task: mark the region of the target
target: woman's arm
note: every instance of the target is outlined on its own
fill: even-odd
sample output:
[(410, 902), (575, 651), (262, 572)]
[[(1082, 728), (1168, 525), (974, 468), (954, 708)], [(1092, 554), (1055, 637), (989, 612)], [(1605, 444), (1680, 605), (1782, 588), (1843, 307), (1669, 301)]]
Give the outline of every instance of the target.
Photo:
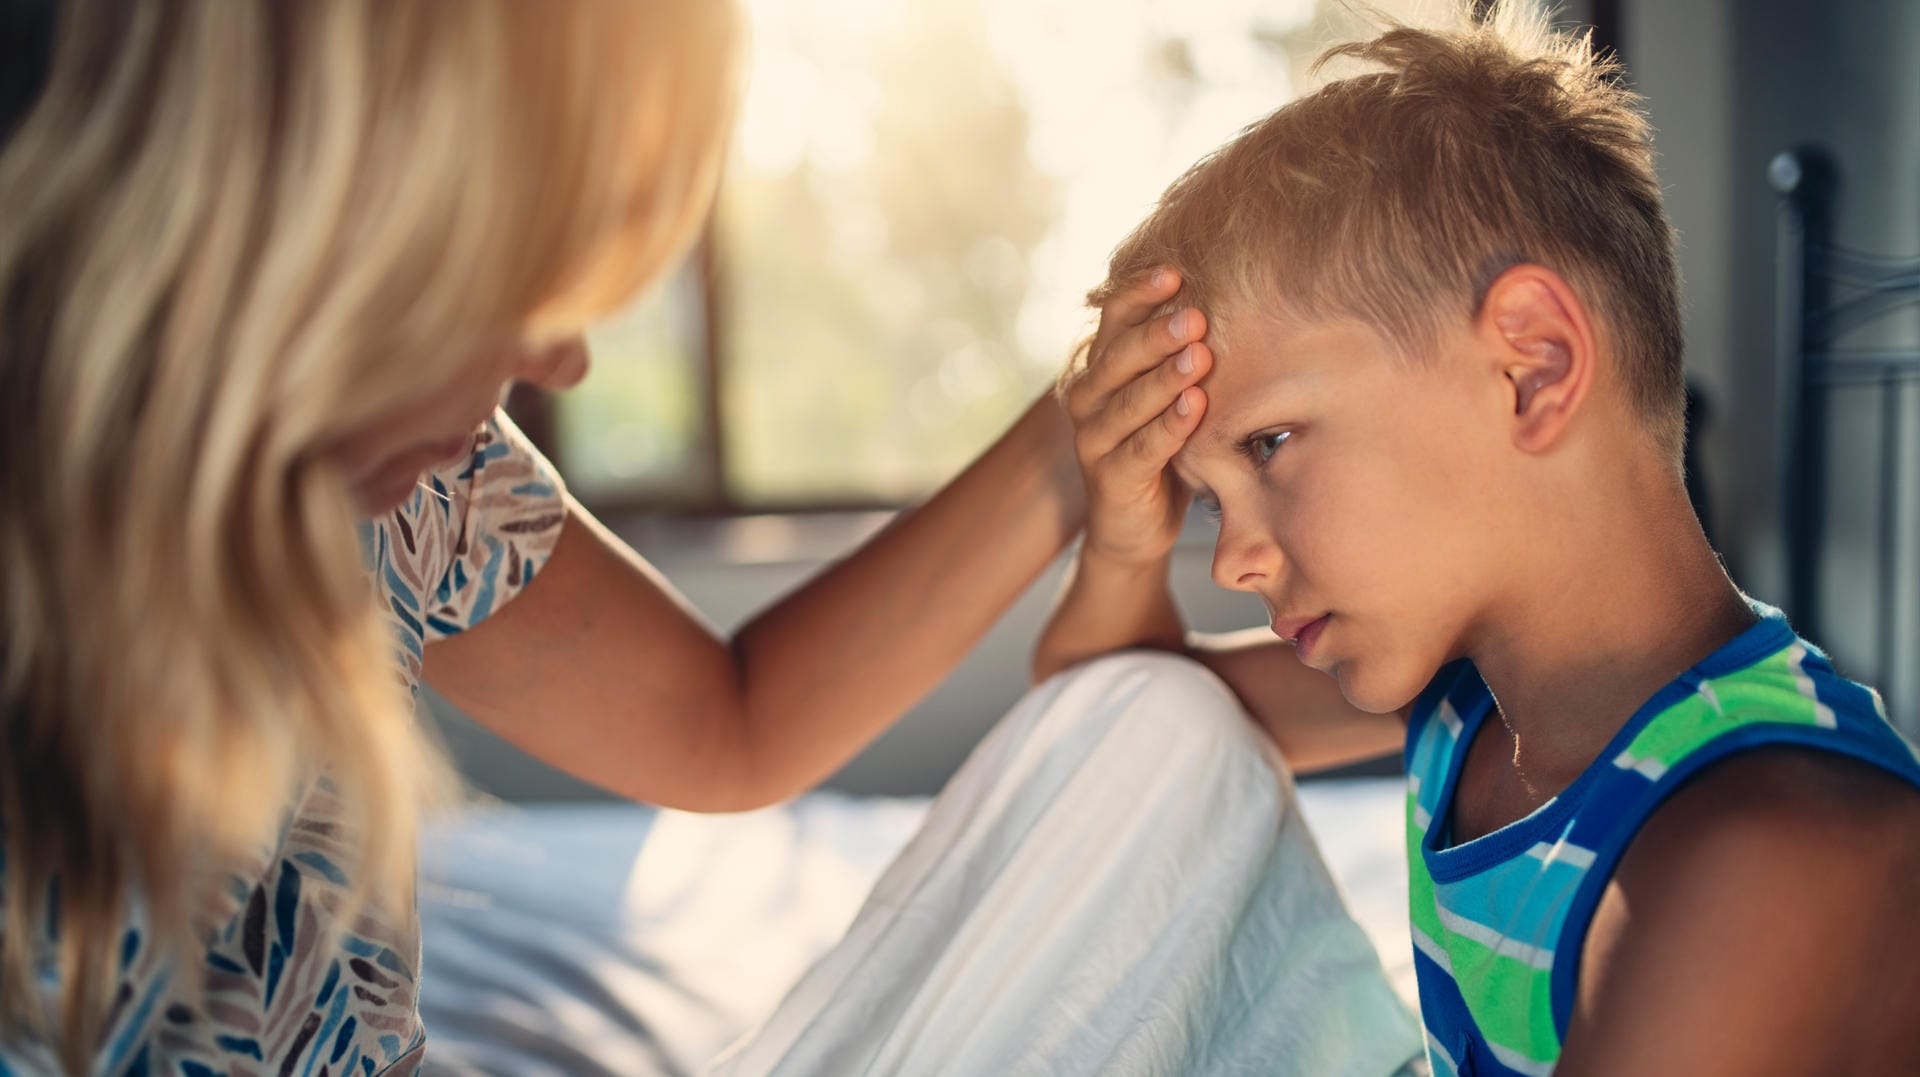
[[(1080, 528), (1085, 502), (1071, 450), (1071, 423), (1049, 395), (945, 489), (724, 640), (704, 622), (656, 571), (574, 502), (551, 559), (522, 593), (475, 627), (426, 648), (425, 679), (486, 727), (547, 762), (630, 798), (697, 810), (744, 809), (786, 798), (825, 778), (936, 685)], [(1152, 346), (1141, 326), (1157, 295), (1121, 299), (1105, 313), (1095, 347), (1122, 354)]]
[(1080, 505), (1059, 473), (1067, 421), (1050, 399), (1043, 399), (952, 484), (725, 639), (720, 638), (660, 574), (570, 498), (566, 522), (549, 562), (520, 595), (473, 628), (427, 647), (423, 676), (476, 721), (551, 764), (630, 798), (698, 810), (738, 810), (782, 799), (821, 780), (933, 687), (1057, 553), (1077, 528)]

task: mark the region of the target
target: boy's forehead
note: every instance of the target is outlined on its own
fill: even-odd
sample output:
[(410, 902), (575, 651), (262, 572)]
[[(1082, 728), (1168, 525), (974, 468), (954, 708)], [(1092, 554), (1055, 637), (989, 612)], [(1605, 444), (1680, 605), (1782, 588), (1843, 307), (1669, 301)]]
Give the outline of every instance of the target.
[(1215, 359), (1213, 367), (1198, 384), (1207, 394), (1207, 409), (1193, 435), (1171, 461), (1177, 475), (1194, 487), (1194, 463), (1230, 453), (1240, 440), (1269, 426), (1306, 420), (1310, 412), (1328, 405), (1385, 348), (1381, 337), (1358, 323), (1288, 325), (1269, 318), (1234, 318), (1219, 337), (1210, 332), (1207, 341)]
[(1231, 309), (1209, 314), (1210, 324), (1206, 341), (1218, 360), (1217, 369), (1258, 368), (1262, 377), (1290, 376), (1317, 370), (1358, 350), (1372, 350), (1384, 342), (1381, 334), (1361, 322), (1349, 319), (1303, 322)]
[(1197, 384), (1208, 394), (1208, 408), (1193, 438), (1204, 444), (1210, 435), (1218, 435), (1223, 423), (1237, 418), (1240, 411), (1269, 407), (1279, 399), (1309, 394), (1338, 372), (1339, 362), (1329, 363), (1329, 352), (1316, 337), (1239, 321), (1222, 335), (1209, 334), (1206, 340), (1213, 357), (1212, 367)]
[(1294, 397), (1325, 395), (1352, 381), (1381, 373), (1380, 363), (1391, 363), (1396, 354), (1386, 336), (1363, 323), (1350, 319), (1297, 325), (1265, 317), (1235, 318), (1210, 325), (1206, 341), (1214, 360), (1213, 367), (1198, 384), (1209, 394), (1209, 409), (1201, 424), (1202, 431), (1214, 422), (1216, 415), (1229, 416), (1236, 404), (1261, 402), (1276, 393)]

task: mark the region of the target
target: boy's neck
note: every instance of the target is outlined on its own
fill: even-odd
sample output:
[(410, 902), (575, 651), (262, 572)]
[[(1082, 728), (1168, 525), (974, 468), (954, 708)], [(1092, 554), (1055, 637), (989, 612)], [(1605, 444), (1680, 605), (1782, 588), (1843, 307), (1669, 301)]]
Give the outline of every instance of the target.
[(1667, 683), (1751, 626), (1757, 619), (1706, 540), (1678, 479), (1658, 472), (1618, 478), (1638, 489), (1613, 491), (1622, 497), (1593, 496), (1564, 508), (1549, 562), (1535, 569), (1474, 642), (1470, 655), (1495, 698), (1514, 740), (1514, 765), (1529, 785), (1553, 796), (1586, 769), (1640, 706)]

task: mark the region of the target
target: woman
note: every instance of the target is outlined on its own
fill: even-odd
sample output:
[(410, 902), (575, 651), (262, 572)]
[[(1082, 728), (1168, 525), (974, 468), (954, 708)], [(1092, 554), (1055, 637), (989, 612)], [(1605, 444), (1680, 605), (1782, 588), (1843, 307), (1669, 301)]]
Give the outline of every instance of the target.
[[(447, 773), (411, 723), (409, 698), (423, 678), (484, 724), (551, 763), (634, 799), (699, 810), (742, 809), (787, 797), (823, 778), (933, 686), (1080, 527), (1083, 495), (1066, 414), (1044, 397), (951, 486), (726, 641), (715, 636), (648, 566), (584, 512), (495, 406), (512, 380), (564, 388), (585, 371), (577, 333), (660, 276), (686, 245), (708, 208), (731, 108), (738, 16), (716, 0), (438, 4), (340, 0), (328, 3), (11, 6), (8, 102), (0, 113), (0, 561), (0, 871), (4, 871), (0, 1072), (411, 1074), (425, 1052), (414, 1000), (419, 957), (412, 834)], [(1137, 370), (1173, 351), (1145, 320), (1164, 283), (1113, 302), (1094, 352)]]

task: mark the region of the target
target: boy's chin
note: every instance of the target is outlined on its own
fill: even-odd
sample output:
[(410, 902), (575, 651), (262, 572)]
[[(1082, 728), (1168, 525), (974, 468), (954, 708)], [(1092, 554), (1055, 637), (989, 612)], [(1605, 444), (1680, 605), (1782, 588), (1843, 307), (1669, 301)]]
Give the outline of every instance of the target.
[(1385, 714), (1397, 712), (1408, 706), (1428, 684), (1430, 677), (1418, 678), (1390, 668), (1382, 670), (1377, 664), (1363, 663), (1348, 660), (1337, 663), (1331, 673), (1335, 678), (1346, 701), (1358, 710), (1374, 714)]

